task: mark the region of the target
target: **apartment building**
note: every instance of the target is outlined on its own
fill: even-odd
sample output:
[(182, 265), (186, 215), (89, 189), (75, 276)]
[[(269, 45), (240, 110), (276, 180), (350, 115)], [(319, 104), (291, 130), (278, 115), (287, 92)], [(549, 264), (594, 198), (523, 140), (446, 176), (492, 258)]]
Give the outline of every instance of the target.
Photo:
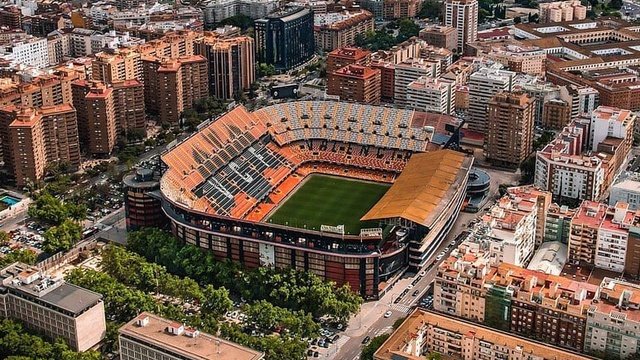
[(177, 124), (183, 111), (192, 107), (195, 101), (208, 97), (208, 59), (198, 55), (167, 59), (163, 59), (155, 57), (143, 57), (143, 62), (145, 85), (145, 101), (147, 110), (158, 115), (161, 123)]
[(71, 51), (70, 34), (65, 31), (54, 31), (47, 36), (47, 49), (48, 55), (49, 65), (56, 65), (62, 63), (63, 61), (71, 56)]
[[(586, 318), (585, 314), (597, 292), (597, 286), (565, 278), (561, 276), (549, 275), (538, 271), (528, 270), (509, 264), (504, 263), (492, 269), (486, 277), (484, 286), (488, 289), (496, 287), (505, 291), (512, 302), (507, 316), (508, 328), (511, 333), (575, 351), (582, 352), (585, 335)], [(501, 312), (501, 308), (494, 303), (487, 303), (485, 317), (499, 314), (492, 314), (494, 306)]]
[(630, 210), (640, 210), (640, 175), (637, 173), (628, 174), (623, 172), (618, 179), (615, 184), (612, 185), (610, 189), (609, 200), (609, 205), (612, 206), (619, 202), (624, 202), (628, 204)]
[(349, 65), (353, 65), (368, 66), (371, 61), (371, 52), (368, 50), (357, 48), (346, 47), (336, 49), (330, 52), (327, 57), (327, 62), (326, 69), (328, 74)]
[(26, 65), (41, 69), (47, 67), (49, 63), (47, 42), (46, 38), (41, 38), (21, 33), (13, 33), (9, 36), (5, 36), (0, 42), (0, 59), (8, 63), (13, 67), (22, 66)]
[(259, 360), (264, 359), (264, 353), (259, 352), (232, 342), (207, 334), (186, 326), (181, 323), (169, 320), (147, 312), (143, 312), (119, 329), (118, 339), (121, 359), (126, 360), (180, 359), (189, 360)]
[(504, 262), (520, 266), (526, 266), (533, 255), (535, 248), (537, 234), (535, 229), (538, 225), (538, 214), (538, 206), (544, 206), (539, 201), (538, 197), (523, 197), (515, 194), (503, 197), (494, 205), (487, 212), (481, 219), (484, 224), (489, 228), (486, 237), (491, 243), (491, 251), (497, 254), (499, 262)]
[(526, 45), (519, 41), (511, 39), (499, 39), (501, 40), (472, 42), (467, 44), (467, 52), (474, 56), (485, 57), (499, 63), (509, 70), (519, 73), (523, 73), (536, 76), (544, 76), (547, 53), (539, 47), (530, 45)]
[(413, 108), (420, 111), (453, 115), (455, 111), (456, 95), (456, 85), (454, 81), (426, 76), (422, 76), (407, 85), (406, 92), (407, 103), (409, 107)]
[(620, 202), (608, 208), (605, 216), (598, 228), (594, 265), (599, 268), (622, 273), (625, 269), (625, 263), (627, 252), (627, 246), (630, 227), (636, 223), (636, 216), (634, 212), (629, 210), (628, 204)]
[(115, 121), (116, 131), (116, 136), (125, 136), (132, 131), (142, 135), (146, 134), (146, 122), (144, 85), (137, 79), (136, 80), (116, 81), (111, 84), (114, 94)]
[(139, 79), (142, 79), (142, 62), (140, 52), (130, 49), (123, 49), (113, 51), (96, 53), (95, 58), (92, 64), (92, 79), (98, 81), (104, 82), (108, 84), (113, 82)]
[(436, 47), (445, 48), (449, 50), (456, 50), (458, 46), (457, 35), (457, 31), (454, 27), (448, 26), (434, 25), (430, 25), (420, 30), (419, 34), (419, 38)]
[(587, 310), (587, 319), (584, 352), (608, 358), (626, 358), (630, 355), (640, 353), (640, 334), (637, 330), (640, 326), (640, 301), (638, 297), (640, 293), (640, 286), (616, 279), (604, 277), (596, 295), (596, 299)]
[(252, 84), (256, 81), (255, 64), (255, 51), (253, 38), (245, 36), (240, 36), (227, 39), (216, 36), (206, 32), (201, 38), (197, 39), (194, 43), (194, 54), (203, 56), (207, 59), (209, 72), (208, 84), (210, 94), (220, 99), (231, 100), (240, 95), (245, 91), (249, 90)]
[(569, 247), (569, 261), (580, 264), (593, 265), (595, 262), (599, 228), (607, 214), (607, 206), (601, 203), (585, 200), (577, 210), (570, 224)]
[(545, 220), (545, 229), (543, 242), (560, 242), (564, 244), (567, 244), (569, 240), (570, 226), (571, 220), (575, 214), (575, 209), (571, 209), (565, 205), (561, 206), (555, 203), (553, 203), (548, 207)]
[(0, 10), (0, 26), (5, 27), (9, 29), (22, 29), (22, 24), (23, 16), (20, 8), (17, 6), (7, 5), (9, 6), (3, 6)]
[(327, 94), (337, 96), (342, 100), (355, 101), (361, 103), (377, 104), (380, 100), (381, 88), (381, 72), (377, 69), (355, 65), (349, 65), (332, 72), (328, 75), (327, 90)]
[(88, 136), (88, 152), (93, 155), (98, 156), (109, 156), (115, 147), (117, 139), (116, 122), (116, 112), (113, 88), (109, 87), (103, 83), (95, 83), (90, 88), (85, 97), (87, 124), (86, 128)]
[(14, 263), (1, 270), (2, 285), (0, 285), (0, 316), (18, 320), (27, 328), (44, 335), (52, 340), (60, 338), (64, 339), (74, 351), (85, 351), (93, 348), (101, 342), (106, 333), (106, 323), (102, 295), (93, 292), (41, 273), (37, 268), (21, 263)]
[(477, 0), (448, 0), (445, 2), (444, 25), (455, 28), (457, 31), (457, 49), (459, 55), (465, 53), (466, 44), (477, 40), (478, 20), (478, 13), (479, 9)]
[(488, 107), (488, 114), (487, 129), (485, 137), (485, 154), (488, 161), (497, 166), (516, 168), (530, 155), (533, 149), (534, 115), (535, 100), (523, 92), (500, 92), (492, 97)]
[(383, 0), (383, 16), (385, 20), (389, 20), (407, 18), (412, 18), (416, 17), (421, 7), (421, 2), (418, 0)]
[(576, 120), (560, 132), (555, 139), (536, 154), (536, 165), (534, 183), (537, 187), (547, 190), (558, 196), (575, 199), (598, 199), (608, 186), (605, 179), (605, 161), (604, 154), (599, 153), (594, 155), (583, 154), (583, 149), (585, 149), (589, 141), (589, 125)]
[(434, 295), (433, 308), (439, 312), (481, 323), (485, 322), (485, 308), (486, 304), (485, 297), (484, 280), (491, 269), (491, 253), (479, 243), (473, 243), (465, 241), (457, 248), (438, 266), (434, 286)]
[(469, 110), (468, 119), (469, 129), (481, 133), (486, 134), (487, 128), (488, 106), (493, 96), (502, 91), (511, 92), (514, 84), (515, 72), (503, 70), (499, 64), (495, 64), (489, 67), (482, 67), (477, 71), (470, 75), (468, 84), (469, 90)]
[(572, 118), (571, 116), (572, 104), (562, 99), (556, 98), (558, 99), (551, 99), (544, 101), (543, 106), (542, 123), (543, 127), (556, 130), (560, 130), (569, 124)]
[(483, 359), (492, 360), (588, 360), (589, 358), (580, 354), (535, 341), (524, 339), (507, 332), (498, 331), (481, 325), (420, 309), (415, 309), (391, 335), (374, 354), (374, 360), (419, 359), (432, 352), (440, 353), (452, 358), (467, 360)]
[(581, 4), (581, 0), (572, 0), (568, 1), (559, 1), (539, 4), (539, 16), (540, 14), (539, 23), (553, 23), (578, 20), (584, 20), (586, 17), (587, 7)]
[(332, 12), (324, 14), (314, 14), (314, 36), (316, 49), (321, 49), (325, 51), (332, 51), (339, 48), (354, 46), (357, 35), (364, 35), (366, 32), (374, 30), (374, 17), (369, 11), (363, 10), (355, 12), (346, 11), (340, 12)]
[(424, 76), (435, 78), (440, 77), (441, 66), (439, 61), (435, 61), (418, 58), (410, 58), (394, 66), (394, 95), (395, 103), (401, 105), (408, 105), (407, 96), (407, 88), (410, 83)]
[(640, 225), (636, 221), (629, 229), (629, 234), (627, 240), (627, 248), (626, 253), (624, 275), (636, 280), (640, 278)]
[(77, 169), (80, 164), (80, 152), (75, 109), (69, 104), (43, 107), (38, 109), (30, 108), (19, 108), (7, 107), (0, 111), (11, 111), (15, 119), (9, 126), (10, 137), (8, 141), (13, 147), (13, 160), (9, 163), (13, 164), (13, 174), (19, 187), (31, 181), (35, 183), (44, 177), (47, 167), (51, 165), (64, 163), (71, 169)]

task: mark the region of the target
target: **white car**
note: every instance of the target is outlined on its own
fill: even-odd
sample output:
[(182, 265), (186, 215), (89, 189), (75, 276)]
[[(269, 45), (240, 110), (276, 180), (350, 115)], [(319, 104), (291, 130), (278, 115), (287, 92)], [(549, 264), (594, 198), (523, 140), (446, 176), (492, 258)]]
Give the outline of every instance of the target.
[(389, 318), (392, 314), (393, 313), (389, 310), (390, 311), (385, 312), (384, 316), (385, 318)]
[(410, 290), (413, 288), (413, 284), (412, 286), (411, 284), (407, 286), (407, 289)]
[(426, 271), (421, 271), (419, 274), (419, 276), (423, 277), (426, 276)]
[(443, 260), (441, 259), (445, 256), (442, 254), (440, 254), (436, 257), (436, 261), (438, 261)]

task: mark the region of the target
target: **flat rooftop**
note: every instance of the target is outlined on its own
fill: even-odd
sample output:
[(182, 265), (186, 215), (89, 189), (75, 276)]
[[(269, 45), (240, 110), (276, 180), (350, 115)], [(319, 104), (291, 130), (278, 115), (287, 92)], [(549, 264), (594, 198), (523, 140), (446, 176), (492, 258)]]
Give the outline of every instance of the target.
[(9, 292), (19, 295), (30, 300), (44, 302), (51, 305), (54, 308), (60, 309), (73, 314), (79, 314), (92, 307), (102, 299), (102, 295), (74, 285), (67, 283), (60, 279), (52, 279), (41, 274), (37, 268), (21, 263), (15, 263), (3, 269), (0, 273), (0, 278), (2, 278), (2, 286), (9, 290)]
[[(241, 345), (201, 332), (194, 337), (185, 335), (195, 330), (184, 328), (181, 334), (173, 334), (166, 330), (171, 327), (179, 327), (183, 325), (150, 313), (144, 312), (123, 326), (119, 330), (120, 335), (129, 337), (145, 343), (154, 345), (169, 352), (180, 356), (186, 359), (201, 360), (259, 360), (264, 358), (264, 354)], [(138, 323), (145, 323), (144, 327)]]

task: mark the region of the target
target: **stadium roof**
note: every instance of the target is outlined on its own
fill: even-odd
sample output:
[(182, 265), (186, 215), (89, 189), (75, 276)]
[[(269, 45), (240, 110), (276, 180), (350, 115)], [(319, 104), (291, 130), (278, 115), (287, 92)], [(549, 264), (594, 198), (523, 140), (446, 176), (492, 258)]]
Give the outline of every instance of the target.
[(363, 221), (396, 218), (402, 218), (428, 227), (434, 211), (446, 197), (447, 193), (457, 180), (460, 171), (465, 161), (465, 155), (452, 150), (439, 150), (426, 153), (414, 154), (409, 161), (403, 171), (392, 186), (372, 209), (360, 219)]

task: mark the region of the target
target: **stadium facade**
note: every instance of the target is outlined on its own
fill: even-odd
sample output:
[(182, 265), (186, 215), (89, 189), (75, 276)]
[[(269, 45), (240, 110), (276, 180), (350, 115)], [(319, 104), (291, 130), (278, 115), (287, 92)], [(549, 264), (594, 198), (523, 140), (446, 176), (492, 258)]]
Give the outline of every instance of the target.
[[(160, 180), (160, 190), (151, 195), (161, 199), (162, 209), (169, 219), (173, 233), (180, 240), (211, 251), (217, 259), (230, 259), (251, 268), (268, 266), (309, 271), (338, 284), (347, 283), (366, 299), (376, 299), (390, 278), (406, 267), (420, 269), (436, 250), (457, 218), (463, 201), (473, 158), (451, 150), (440, 150), (434, 139), (438, 135), (433, 126), (424, 126), (426, 114), (408, 110), (331, 101), (296, 101), (270, 106), (251, 113), (241, 106), (202, 126), (200, 130), (161, 156), (163, 174)], [(360, 220), (379, 227), (361, 229), (359, 234), (345, 234), (337, 224), (328, 224), (319, 229), (269, 223), (269, 217), (304, 181), (305, 177), (316, 173), (392, 184), (387, 192)]]

